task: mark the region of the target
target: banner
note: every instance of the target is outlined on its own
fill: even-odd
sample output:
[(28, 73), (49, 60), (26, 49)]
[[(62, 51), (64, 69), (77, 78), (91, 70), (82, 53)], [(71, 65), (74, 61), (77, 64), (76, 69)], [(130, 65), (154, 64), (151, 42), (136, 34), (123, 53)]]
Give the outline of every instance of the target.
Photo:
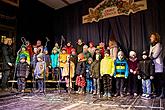
[(94, 21), (97, 22), (102, 19), (108, 18), (121, 15), (129, 15), (131, 13), (135, 13), (139, 11), (146, 10), (147, 8), (147, 0), (103, 0), (102, 2), (98, 4), (95, 8), (89, 8), (89, 14), (82, 17), (82, 21), (83, 25), (85, 23), (90, 23)]

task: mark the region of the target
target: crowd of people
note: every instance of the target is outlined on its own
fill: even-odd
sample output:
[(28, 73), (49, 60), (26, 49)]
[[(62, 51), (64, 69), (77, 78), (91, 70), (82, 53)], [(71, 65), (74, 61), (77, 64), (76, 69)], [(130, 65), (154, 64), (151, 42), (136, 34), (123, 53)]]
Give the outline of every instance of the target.
[[(44, 80), (54, 80), (59, 81), (64, 80), (66, 84), (66, 89), (71, 88), (77, 87), (76, 91), (78, 94), (82, 94), (87, 93), (95, 95), (103, 94), (103, 97), (121, 96), (122, 97), (126, 95), (133, 95), (135, 96), (140, 95), (144, 98), (150, 99), (154, 95), (160, 98), (163, 98), (165, 89), (164, 87), (165, 83), (164, 79), (165, 75), (163, 72), (163, 58), (162, 54), (163, 49), (160, 43), (160, 36), (156, 33), (152, 33), (150, 36), (150, 43), (151, 43), (149, 51), (145, 50), (141, 53), (141, 60), (138, 59), (135, 51), (133, 50), (129, 52), (129, 56), (127, 59), (124, 53), (118, 46), (115, 40), (109, 40), (109, 46), (105, 47), (104, 43), (100, 42), (98, 46), (94, 46), (94, 42), (89, 42), (89, 45), (85, 44), (81, 39), (78, 39), (77, 44), (74, 48), (71, 43), (72, 42), (67, 42), (66, 46), (60, 48), (57, 42), (52, 50), (50, 56), (47, 47), (42, 46), (41, 42), (39, 39), (36, 44), (32, 46), (29, 41), (26, 41), (26, 45), (22, 45), (20, 50), (17, 53), (17, 57), (15, 63), (15, 73), (17, 78), (18, 92), (24, 92), (26, 84), (26, 79), (31, 75), (37, 82), (38, 92), (44, 92)], [(6, 88), (8, 74), (10, 69), (14, 64), (13, 58), (7, 57), (11, 55), (8, 51), (8, 47), (6, 41), (2, 47), (3, 53), (4, 67), (2, 83), (2, 88)]]

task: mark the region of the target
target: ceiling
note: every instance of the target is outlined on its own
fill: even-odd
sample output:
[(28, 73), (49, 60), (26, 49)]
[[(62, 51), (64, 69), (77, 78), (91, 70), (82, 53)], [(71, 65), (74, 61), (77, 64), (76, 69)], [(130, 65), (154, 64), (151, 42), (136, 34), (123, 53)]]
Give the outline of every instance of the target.
[(49, 6), (50, 7), (55, 9), (56, 10), (67, 6), (71, 4), (73, 4), (77, 2), (81, 1), (83, 0), (38, 0), (41, 2)]

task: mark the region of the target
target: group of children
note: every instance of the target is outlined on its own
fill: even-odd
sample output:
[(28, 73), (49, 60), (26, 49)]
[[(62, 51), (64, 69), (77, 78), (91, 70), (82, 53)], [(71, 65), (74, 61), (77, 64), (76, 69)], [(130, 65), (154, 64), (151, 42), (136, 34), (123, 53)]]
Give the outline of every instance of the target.
[(56, 42), (54, 49), (53, 47), (51, 54), (52, 55), (48, 55), (48, 50), (41, 45), (41, 41), (38, 40), (36, 45), (34, 46), (32, 52), (32, 47), (28, 41), (26, 45), (21, 47), (21, 49), (18, 53), (16, 62), (17, 66), (16, 65), (17, 75), (17, 82), (19, 91), (24, 92), (25, 86), (25, 78), (27, 78), (29, 73), (29, 69), (33, 69), (32, 74), (36, 80), (38, 85), (38, 90), (43, 93), (44, 79), (49, 79), (51, 74), (52, 80), (65, 80), (66, 84), (66, 87), (70, 87), (73, 88), (73, 84), (72, 81), (75, 76), (75, 84), (77, 85), (78, 89), (77, 93), (81, 94), (88, 93), (93, 93), (94, 95), (99, 94), (102, 92), (104, 97), (110, 97), (113, 95), (112, 89), (115, 80), (115, 92), (114, 96), (119, 96), (123, 97), (125, 93), (124, 92), (124, 88), (127, 88), (127, 94), (132, 94), (135, 96), (137, 96), (139, 92), (138, 89), (138, 79), (141, 79), (142, 87), (143, 92), (142, 97), (150, 98), (151, 94), (151, 81), (154, 77), (153, 78), (154, 72), (154, 66), (152, 62), (148, 57), (148, 53), (145, 51), (143, 52), (141, 61), (138, 60), (135, 51), (130, 51), (128, 60), (124, 55), (124, 53), (121, 49), (120, 51), (115, 43), (115, 42), (110, 41), (109, 46), (106, 50), (103, 42), (99, 43), (99, 46), (95, 47), (92, 42), (89, 43), (89, 47), (83, 43), (81, 39), (78, 39), (77, 45), (74, 49), (69, 41), (61, 50)]

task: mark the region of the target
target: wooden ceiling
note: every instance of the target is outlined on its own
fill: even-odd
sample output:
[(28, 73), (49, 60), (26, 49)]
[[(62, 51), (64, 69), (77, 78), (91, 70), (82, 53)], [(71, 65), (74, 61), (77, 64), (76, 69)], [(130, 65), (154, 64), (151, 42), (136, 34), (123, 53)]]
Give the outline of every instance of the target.
[(56, 10), (67, 6), (71, 4), (73, 4), (77, 2), (81, 1), (83, 0), (38, 0), (41, 2), (49, 6), (50, 7), (55, 9)]

